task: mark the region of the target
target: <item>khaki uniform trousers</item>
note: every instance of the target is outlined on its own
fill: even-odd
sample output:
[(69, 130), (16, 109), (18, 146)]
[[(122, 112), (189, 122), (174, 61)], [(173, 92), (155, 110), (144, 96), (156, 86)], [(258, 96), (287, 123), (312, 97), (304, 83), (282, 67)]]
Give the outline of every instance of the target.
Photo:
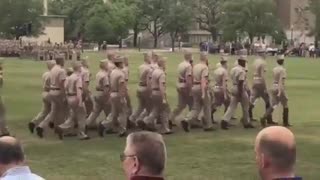
[(107, 118), (110, 113), (111, 109), (111, 106), (109, 98), (104, 95), (103, 96), (101, 91), (101, 93), (99, 92), (100, 93), (95, 96), (94, 97), (94, 105), (93, 110), (90, 114), (86, 121), (86, 124), (89, 126), (96, 126), (100, 123), (97, 120), (98, 117), (102, 111), (103, 111), (106, 117)]
[(200, 119), (202, 119), (203, 127), (204, 129), (211, 128), (212, 128), (213, 125), (211, 119), (211, 98), (208, 90), (206, 93), (204, 99), (202, 99), (202, 94), (200, 85), (194, 85), (192, 89), (193, 105), (192, 109), (188, 114), (185, 120), (190, 124), (193, 122), (197, 121), (199, 115), (203, 110), (203, 118)]
[(86, 117), (88, 117), (91, 113), (93, 110), (93, 108), (94, 104), (93, 99), (91, 95), (91, 92), (89, 91), (87, 92), (85, 92), (83, 96), (83, 98), (87, 114)]
[(273, 107), (279, 104), (280, 103), (282, 104), (283, 108), (288, 108), (288, 98), (286, 92), (284, 90), (281, 92), (281, 96), (279, 98), (278, 94), (279, 92), (278, 88), (278, 84), (274, 84), (272, 89), (271, 90), (271, 103), (272, 107)]
[(188, 105), (189, 109), (193, 108), (192, 107), (192, 96), (190, 94), (189, 90), (186, 88), (177, 88), (178, 98), (178, 102), (177, 106), (173, 111), (170, 117), (170, 120), (174, 122), (175, 121), (176, 121), (177, 116), (179, 116)]
[(51, 104), (51, 111), (47, 116), (39, 125), (40, 128), (44, 128), (47, 127), (50, 122), (53, 122), (55, 126), (57, 126), (63, 123), (66, 119), (66, 114), (70, 112), (69, 111), (66, 105), (65, 98), (61, 91), (59, 90), (51, 90), (49, 93), (49, 97)]
[(59, 125), (59, 129), (60, 128), (65, 132), (68, 130), (73, 129), (75, 126), (76, 123), (78, 125), (78, 137), (81, 138), (86, 137), (85, 131), (86, 121), (86, 112), (84, 104), (80, 105), (79, 104), (76, 96), (67, 96), (67, 99), (68, 105), (71, 110), (70, 116), (69, 116), (68, 120), (63, 123), (64, 124)]
[(235, 84), (234, 86), (231, 93), (232, 94), (230, 104), (223, 118), (225, 121), (229, 122), (234, 114), (235, 114), (238, 103), (240, 103), (242, 107), (243, 119), (243, 124), (247, 124), (250, 123), (249, 112), (249, 104), (250, 104), (249, 100), (249, 96), (247, 91), (245, 90), (247, 89), (243, 89), (243, 93), (241, 99), (238, 95), (238, 88)]
[(36, 125), (37, 125), (44, 120), (49, 113), (50, 113), (51, 109), (51, 105), (49, 97), (49, 93), (47, 92), (43, 92), (42, 95), (42, 99), (43, 103), (42, 107), (42, 111), (38, 113), (38, 115), (31, 121)]
[(170, 111), (170, 109), (167, 103), (165, 104), (163, 103), (163, 99), (160, 93), (160, 91), (152, 91), (151, 100), (152, 98), (152, 108), (151, 112), (148, 116), (143, 119), (144, 122), (147, 126), (148, 127), (155, 130), (156, 128), (157, 119), (160, 117), (161, 128), (161, 132), (163, 133), (168, 132), (170, 131), (169, 126), (168, 120)]
[(128, 93), (125, 98), (126, 98), (127, 106), (127, 117), (130, 117), (132, 113), (132, 108), (130, 95)]
[(117, 92), (112, 92), (110, 96), (111, 108), (111, 113), (108, 117), (107, 120), (102, 121), (101, 124), (105, 127), (107, 131), (114, 130), (118, 127), (119, 133), (126, 132), (127, 128), (127, 105), (125, 101), (125, 98), (120, 96), (121, 95)]
[(257, 99), (261, 97), (267, 105), (269, 102), (270, 104), (268, 92), (266, 86), (266, 84), (264, 83), (253, 83), (252, 92), (250, 98), (250, 103), (253, 104), (254, 104)]
[(146, 116), (150, 114), (152, 105), (151, 104), (150, 92), (146, 87), (142, 87), (140, 86), (137, 91), (138, 105), (138, 107), (135, 112), (131, 115), (130, 120), (133, 122), (140, 121), (138, 120), (143, 120)]
[(230, 104), (230, 97), (227, 93), (227, 97), (224, 96), (224, 93), (222, 87), (216, 86), (215, 86), (213, 90), (213, 95), (214, 99), (212, 105), (212, 110), (216, 110), (219, 107), (223, 105), (224, 105), (226, 109), (227, 109)]
[(7, 128), (6, 122), (6, 118), (5, 109), (1, 96), (0, 97), (0, 135), (4, 135), (9, 134), (9, 132)]

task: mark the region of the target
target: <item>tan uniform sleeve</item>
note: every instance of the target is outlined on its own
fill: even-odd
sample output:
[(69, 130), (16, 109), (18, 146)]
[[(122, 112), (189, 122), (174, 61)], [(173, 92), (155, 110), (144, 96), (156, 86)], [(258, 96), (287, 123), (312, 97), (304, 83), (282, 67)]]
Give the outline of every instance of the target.
[(240, 81), (244, 81), (246, 79), (246, 75), (245, 71), (241, 71), (237, 73), (239, 74), (238, 77), (239, 82)]
[(208, 79), (209, 75), (209, 70), (207, 67), (203, 69), (201, 73), (201, 79)]
[(109, 80), (108, 76), (104, 76), (106, 77), (103, 77), (102, 82), (102, 86), (105, 87), (109, 86)]
[(166, 81), (166, 77), (165, 73), (162, 73), (159, 78), (159, 86), (161, 86), (165, 87)]
[(59, 78), (60, 82), (66, 80), (66, 71), (65, 70), (61, 70), (61, 72), (59, 74)]
[(187, 67), (185, 77), (186, 80), (189, 76), (192, 76), (192, 66), (188, 66), (190, 67)]
[(90, 80), (90, 73), (88, 72), (84, 72), (83, 75), (83, 81), (85, 82), (89, 82)]
[(83, 82), (82, 79), (83, 78), (78, 78), (76, 82), (76, 89), (82, 89), (83, 87), (83, 83), (81, 82)]

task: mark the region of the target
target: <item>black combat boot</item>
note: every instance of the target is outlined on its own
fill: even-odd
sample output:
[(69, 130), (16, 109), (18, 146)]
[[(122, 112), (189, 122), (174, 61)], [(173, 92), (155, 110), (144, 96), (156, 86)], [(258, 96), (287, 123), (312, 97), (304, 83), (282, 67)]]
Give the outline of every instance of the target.
[(253, 116), (253, 111), (254, 105), (252, 104), (250, 104), (249, 111), (249, 117), (251, 121), (254, 121)]
[[(267, 119), (267, 124), (270, 125), (278, 125), (278, 123), (273, 121), (272, 114), (268, 115), (266, 119)], [(270, 107), (271, 107), (270, 102), (266, 102), (266, 110), (267, 112)]]
[(267, 126), (267, 122), (269, 118), (269, 122), (271, 118), (272, 121), (272, 117), (273, 109), (271, 106), (270, 108), (266, 110), (265, 114), (260, 120), (261, 125), (263, 128)]
[(227, 121), (223, 120), (221, 122), (221, 129), (226, 130), (230, 129), (229, 128), (229, 123)]
[(284, 108), (283, 111), (283, 126), (288, 127), (292, 126), (289, 124), (289, 109), (288, 108)]
[(36, 125), (32, 122), (31, 122), (28, 124), (28, 128), (31, 134), (35, 133), (34, 132), (34, 130)]
[(216, 111), (217, 110), (213, 108), (211, 114), (211, 120), (213, 124), (217, 124), (217, 123), (214, 119), (214, 114)]
[(181, 125), (183, 129), (185, 132), (189, 132), (190, 130), (189, 131), (190, 127), (189, 129), (189, 123), (187, 121), (183, 120), (182, 122), (181, 120)]

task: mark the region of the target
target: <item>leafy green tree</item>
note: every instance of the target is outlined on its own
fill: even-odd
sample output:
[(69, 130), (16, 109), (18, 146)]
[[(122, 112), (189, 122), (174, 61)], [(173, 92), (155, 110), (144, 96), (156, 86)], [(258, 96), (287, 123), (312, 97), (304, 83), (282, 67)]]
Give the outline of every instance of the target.
[(195, 14), (196, 14), (196, 20), (199, 24), (201, 29), (205, 30), (211, 33), (212, 39), (214, 41), (216, 41), (218, 36), (218, 32), (219, 32), (224, 15), (224, 5), (226, 1), (227, 0), (198, 0), (195, 6), (197, 11)]
[(166, 32), (170, 34), (171, 39), (172, 51), (176, 50), (175, 49), (175, 46), (176, 38), (186, 32), (192, 24), (193, 22), (193, 15), (192, 10), (193, 12), (192, 4), (193, 0), (184, 0), (182, 4), (179, 0), (171, 0), (171, 3), (166, 10), (166, 12), (163, 19), (163, 27), (165, 31)]
[(310, 9), (310, 10), (315, 16), (315, 25), (313, 29), (312, 29), (310, 34), (315, 36), (315, 44), (317, 48), (319, 46), (318, 42), (320, 38), (320, 10), (319, 12), (320, 6), (320, 1), (318, 0), (309, 0), (309, 5), (308, 9)]
[(41, 17), (43, 13), (43, 5), (41, 0), (0, 0), (0, 35), (6, 38), (14, 38), (12, 37), (19, 38), (22, 34), (23, 36), (26, 31), (30, 30), (29, 27), (31, 27), (31, 30), (27, 35), (37, 36), (42, 32)]
[(225, 5), (225, 9), (224, 16), (225, 14), (224, 23), (224, 31), (229, 32), (234, 32), (238, 31), (240, 35), (241, 34), (247, 35), (252, 43), (254, 37), (263, 37), (266, 35), (270, 35), (272, 36), (278, 34), (282, 31), (279, 20), (276, 16), (276, 7), (274, 1), (270, 0), (240, 0), (242, 1), (234, 0), (230, 0)]

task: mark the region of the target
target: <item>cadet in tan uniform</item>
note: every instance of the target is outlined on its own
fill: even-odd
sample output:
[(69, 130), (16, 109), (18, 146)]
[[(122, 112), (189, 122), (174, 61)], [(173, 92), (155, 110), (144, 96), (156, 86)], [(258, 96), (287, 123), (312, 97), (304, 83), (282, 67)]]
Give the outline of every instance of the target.
[(81, 140), (85, 140), (89, 139), (89, 137), (85, 132), (86, 115), (84, 102), (83, 99), (83, 85), (81, 71), (81, 63), (79, 62), (74, 62), (73, 67), (74, 73), (66, 79), (65, 85), (65, 89), (68, 105), (70, 107), (71, 111), (71, 115), (68, 120), (64, 123), (56, 127), (56, 133), (60, 136), (58, 137), (62, 140), (66, 131), (75, 127), (74, 125), (77, 124), (78, 132), (78, 138)]
[(214, 98), (212, 106), (212, 116), (211, 118), (213, 123), (215, 123), (214, 118), (214, 113), (216, 112), (217, 108), (224, 104), (225, 108), (225, 112), (229, 106), (230, 102), (230, 98), (228, 90), (228, 81), (229, 79), (227, 63), (228, 61), (228, 57), (224, 56), (222, 56), (219, 64), (221, 65), (214, 71), (215, 86), (214, 84), (213, 91), (213, 96)]
[(56, 65), (51, 69), (49, 77), (50, 79), (50, 87), (49, 96), (51, 104), (51, 111), (44, 121), (41, 122), (36, 129), (37, 135), (41, 138), (43, 137), (43, 133), (45, 126), (46, 128), (51, 121), (55, 127), (61, 124), (65, 121), (65, 114), (66, 116), (65, 108), (66, 110), (65, 103), (65, 97), (64, 84), (66, 77), (66, 72), (63, 68), (64, 64), (64, 59), (61, 57), (57, 57), (56, 60)]
[(127, 89), (125, 79), (125, 75), (122, 70), (123, 66), (123, 57), (118, 57), (114, 59), (114, 63), (116, 67), (117, 68), (113, 70), (110, 75), (110, 86), (111, 92), (110, 96), (111, 104), (111, 113), (106, 121), (101, 122), (98, 128), (98, 132), (100, 136), (103, 136), (105, 130), (109, 131), (110, 130), (114, 130), (115, 126), (119, 125), (119, 131), (118, 129), (119, 137), (127, 136), (127, 106), (126, 99), (125, 97), (127, 93)]
[(230, 104), (227, 111), (224, 116), (222, 121), (221, 122), (221, 128), (225, 130), (229, 129), (229, 122), (234, 114), (236, 110), (238, 102), (239, 103), (240, 103), (242, 107), (243, 117), (242, 123), (243, 123), (244, 128), (254, 128), (254, 127), (251, 123), (248, 112), (249, 110), (249, 97), (245, 87), (247, 82), (246, 76), (246, 72), (245, 67), (246, 67), (247, 57), (243, 55), (239, 57), (238, 61), (238, 65), (231, 70), (231, 78), (233, 85), (231, 92), (232, 95), (231, 98)]
[(276, 106), (280, 103), (282, 104), (283, 108), (283, 125), (287, 127), (290, 127), (289, 120), (289, 116), (288, 99), (287, 95), (285, 91), (285, 82), (287, 75), (286, 70), (284, 67), (284, 55), (280, 55), (282, 56), (278, 56), (277, 61), (278, 66), (273, 69), (273, 76), (274, 80), (273, 85), (271, 91), (271, 106), (267, 111), (265, 115), (261, 118), (261, 125), (266, 128), (268, 116), (271, 116)]
[(96, 120), (102, 110), (105, 114), (106, 118), (107, 118), (109, 114), (111, 109), (111, 105), (109, 100), (110, 96), (109, 78), (108, 73), (108, 61), (106, 60), (101, 60), (100, 63), (100, 70), (96, 75), (96, 94), (94, 97), (94, 106), (93, 110), (86, 121), (87, 126), (89, 126), (89, 127), (93, 125), (95, 126), (99, 124)]
[(82, 46), (80, 42), (81, 41), (79, 41), (75, 48), (76, 56), (76, 60), (79, 61), (80, 61), (81, 58)]
[(190, 110), (192, 107), (192, 98), (191, 94), (192, 84), (192, 66), (189, 62), (193, 61), (192, 53), (188, 51), (186, 51), (184, 55), (184, 61), (179, 64), (177, 72), (178, 72), (177, 92), (178, 94), (178, 104), (176, 108), (173, 111), (170, 117), (170, 121), (173, 123), (175, 122), (177, 115), (178, 117), (187, 106), (188, 106)]
[[(254, 61), (254, 73), (252, 91), (250, 99), (249, 116), (252, 120), (253, 118), (253, 109), (255, 105), (255, 101), (260, 97), (264, 100), (265, 104), (266, 110), (270, 108), (270, 102), (268, 93), (267, 88), (265, 76), (266, 68), (266, 61), (265, 63), (266, 56), (265, 52), (263, 49), (259, 49), (258, 52), (259, 57)], [(273, 116), (269, 116), (267, 119), (267, 123), (271, 125), (275, 125), (278, 123), (273, 122), (272, 117)]]
[[(150, 65), (151, 61), (151, 53), (145, 53), (144, 56), (144, 62), (143, 64), (139, 66), (139, 85), (137, 90), (138, 106), (138, 107), (135, 112), (131, 115), (130, 120), (130, 121), (134, 123), (138, 121), (139, 120), (143, 120), (144, 117), (143, 114), (149, 114), (151, 111), (151, 103), (150, 99), (151, 93), (150, 88), (148, 88), (149, 82), (150, 82), (149, 75), (151, 73), (151, 69)], [(146, 110), (146, 113), (143, 113), (144, 110)]]
[(190, 111), (185, 119), (186, 120), (181, 121), (181, 124), (184, 130), (184, 131), (189, 132), (190, 127), (190, 122), (197, 120), (199, 114), (203, 111), (203, 117), (202, 119), (204, 131), (210, 131), (214, 130), (213, 125), (211, 119), (211, 101), (209, 93), (209, 89), (208, 85), (209, 79), (209, 69), (207, 65), (208, 63), (208, 57), (207, 53), (202, 52), (200, 55), (200, 63), (196, 64), (193, 68), (193, 85), (192, 89), (193, 103), (193, 107), (191, 111)]
[(81, 69), (81, 73), (83, 84), (83, 102), (84, 100), (87, 116), (87, 117), (89, 116), (93, 109), (93, 101), (91, 95), (91, 93), (89, 89), (91, 74), (89, 68), (89, 66), (87, 60), (83, 59), (81, 61), (82, 66)]
[(49, 97), (50, 85), (50, 77), (49, 79), (51, 69), (55, 66), (56, 62), (52, 60), (46, 62), (47, 64), (48, 71), (46, 72), (42, 75), (43, 85), (42, 99), (43, 103), (42, 110), (28, 125), (28, 127), (31, 133), (35, 132), (34, 131), (34, 128), (41, 122), (43, 121), (50, 112), (51, 110), (51, 106)]
[(166, 61), (163, 57), (158, 60), (158, 64), (159, 68), (155, 69), (152, 74), (151, 77), (151, 84), (152, 92), (151, 99), (153, 104), (152, 106), (152, 110), (149, 116), (145, 117), (143, 121), (139, 121), (137, 122), (138, 126), (144, 130), (156, 131), (156, 119), (160, 116), (161, 128), (160, 132), (163, 134), (172, 134), (172, 132), (169, 128), (168, 115), (169, 117), (169, 108), (166, 95), (166, 82), (165, 65)]
[[(6, 116), (5, 107), (3, 103), (2, 96), (0, 96), (0, 136), (6, 136), (10, 135), (9, 131), (6, 124)], [(1, 62), (0, 64), (0, 88), (4, 87), (3, 86), (3, 66)]]
[[(125, 75), (125, 80), (127, 85), (126, 86), (128, 85), (129, 77), (129, 68), (128, 57), (124, 56), (126, 57), (123, 57), (124, 63), (123, 69), (122, 69)], [(132, 108), (130, 96), (128, 92), (128, 91), (127, 89), (126, 99), (128, 111), (128, 117), (130, 117), (132, 113)]]

